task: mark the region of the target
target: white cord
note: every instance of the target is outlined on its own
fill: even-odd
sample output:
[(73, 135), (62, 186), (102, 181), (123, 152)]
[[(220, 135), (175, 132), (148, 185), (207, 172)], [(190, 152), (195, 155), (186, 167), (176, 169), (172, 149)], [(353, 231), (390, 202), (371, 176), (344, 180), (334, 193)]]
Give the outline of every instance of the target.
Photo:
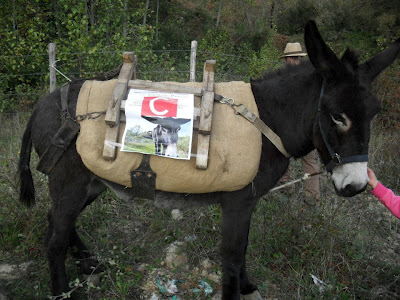
[(52, 65), (49, 65), (49, 67), (53, 68), (55, 70), (65, 78), (69, 81), (73, 81), (65, 75), (54, 66), (59, 60), (55, 60), (57, 61), (54, 61)]
[(310, 179), (311, 177), (309, 173), (305, 173), (302, 178), (291, 181), (279, 186), (272, 189), (269, 191), (271, 192), (287, 187), (301, 181), (304, 181)]

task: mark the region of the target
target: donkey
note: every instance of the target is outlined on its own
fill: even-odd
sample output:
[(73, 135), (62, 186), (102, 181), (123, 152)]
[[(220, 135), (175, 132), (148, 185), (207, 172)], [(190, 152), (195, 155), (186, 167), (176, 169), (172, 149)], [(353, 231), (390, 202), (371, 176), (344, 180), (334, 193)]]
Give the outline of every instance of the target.
[[(310, 61), (306, 61), (297, 66), (287, 66), (260, 79), (251, 80), (251, 87), (259, 109), (260, 118), (279, 136), (286, 150), (295, 158), (299, 158), (317, 148), (322, 162), (332, 174), (332, 179), (337, 195), (351, 197), (365, 190), (368, 181), (367, 172), (368, 150), (371, 121), (380, 109), (380, 103), (371, 90), (371, 85), (376, 76), (396, 59), (400, 51), (400, 39), (394, 42), (390, 47), (360, 65), (356, 55), (349, 49), (339, 59), (323, 40), (314, 21), (309, 21), (305, 28), (305, 42)], [(245, 259), (251, 216), (258, 199), (275, 185), (288, 168), (289, 160), (267, 138), (263, 137), (261, 158), (257, 175), (249, 185), (238, 191), (197, 194), (182, 194), (157, 191), (155, 204), (161, 206), (171, 206), (187, 208), (209, 204), (220, 204), (222, 208), (222, 298), (226, 300), (250, 299), (262, 299), (256, 287), (248, 278)], [(65, 152), (48, 176), (48, 185), (52, 206), (48, 213), (47, 249), (53, 295), (59, 295), (69, 290), (65, 264), (67, 249), (71, 247), (73, 256), (80, 261), (79, 267), (84, 274), (92, 274), (92, 268), (99, 264), (91, 255), (81, 240), (75, 228), (75, 223), (82, 210), (107, 188), (113, 189), (119, 198), (133, 199), (131, 190), (96, 176), (84, 166), (73, 143)], [(40, 158), (60, 126), (60, 91), (58, 88), (39, 102), (28, 123), (23, 137), (19, 166), (21, 185), (20, 200), (28, 205), (34, 205), (34, 188), (29, 164), (32, 144)], [(83, 80), (70, 83), (69, 110), (74, 117), (77, 98)]]
[(181, 129), (181, 125), (190, 122), (190, 119), (177, 118), (167, 117), (155, 117), (143, 116), (141, 117), (152, 123), (157, 124), (153, 129), (151, 133), (152, 140), (154, 141), (155, 147), (155, 154), (165, 156), (174, 157), (178, 157), (178, 150), (177, 145), (179, 137), (178, 133)]
[[(177, 147), (179, 135), (178, 134), (181, 129), (181, 125), (190, 122), (190, 119), (176, 118), (167, 117), (163, 118), (158, 118), (142, 116), (147, 120), (158, 125), (153, 129), (152, 134), (152, 138), (155, 144), (155, 154), (172, 157), (178, 157), (178, 149)], [(162, 144), (162, 150), (160, 149)]]
[[(155, 146), (156, 154), (166, 156), (177, 157), (177, 149), (178, 133), (181, 128), (177, 125), (169, 127), (165, 127), (160, 125), (158, 125), (153, 129), (152, 136)], [(161, 145), (164, 146), (161, 151)]]

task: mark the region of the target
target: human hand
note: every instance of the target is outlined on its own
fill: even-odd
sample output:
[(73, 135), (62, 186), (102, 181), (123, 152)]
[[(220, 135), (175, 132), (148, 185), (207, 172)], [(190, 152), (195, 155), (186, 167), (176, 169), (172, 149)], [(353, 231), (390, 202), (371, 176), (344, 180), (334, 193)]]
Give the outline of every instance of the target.
[(371, 169), (367, 167), (367, 171), (369, 179), (368, 185), (369, 184), (373, 189), (377, 186), (378, 182), (377, 178), (375, 174)]

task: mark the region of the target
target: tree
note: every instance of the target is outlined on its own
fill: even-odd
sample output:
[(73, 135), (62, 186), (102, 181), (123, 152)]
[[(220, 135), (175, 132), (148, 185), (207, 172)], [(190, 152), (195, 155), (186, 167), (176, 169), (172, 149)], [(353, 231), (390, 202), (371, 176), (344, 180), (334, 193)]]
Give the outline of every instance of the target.
[(313, 19), (318, 15), (317, 9), (316, 9), (312, 0), (305, 0), (301, 1), (295, 1), (293, 5), (289, 5), (282, 9), (280, 13), (277, 16), (277, 23), (278, 31), (285, 34), (290, 35), (298, 34), (304, 32), (304, 27), (308, 20)]
[(216, 23), (216, 27), (220, 26), (219, 25), (221, 15), (222, 5), (222, 0), (219, 0), (218, 11), (217, 19)]
[(147, 25), (146, 24), (147, 17), (149, 5), (149, 0), (146, 0), (145, 7), (145, 9), (143, 19), (143, 26)]

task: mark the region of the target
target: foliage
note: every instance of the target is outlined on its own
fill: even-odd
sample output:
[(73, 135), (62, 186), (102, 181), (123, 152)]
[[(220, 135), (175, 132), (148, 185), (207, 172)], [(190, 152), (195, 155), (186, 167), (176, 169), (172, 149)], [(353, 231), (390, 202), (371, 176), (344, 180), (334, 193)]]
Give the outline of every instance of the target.
[(235, 69), (235, 62), (230, 55), (234, 55), (234, 47), (229, 35), (225, 30), (215, 29), (210, 29), (206, 34), (204, 38), (198, 43), (199, 58), (197, 61), (197, 69), (202, 71), (203, 67), (204, 61), (208, 59), (215, 59), (217, 62), (217, 72), (222, 74), (231, 72), (234, 67)]
[[(6, 112), (30, 109), (42, 95), (48, 91), (49, 73), (47, 49), (49, 42), (56, 43), (57, 62), (56, 67), (68, 78), (86, 78), (95, 76), (116, 68), (120, 65), (122, 51), (134, 51), (138, 57), (137, 78), (159, 81), (167, 80), (184, 81), (189, 80), (189, 47), (192, 40), (199, 40), (197, 63), (198, 77), (200, 81), (204, 60), (217, 59), (217, 81), (240, 80), (248, 81), (250, 77), (258, 77), (267, 69), (274, 68), (278, 63), (277, 58), (288, 41), (302, 41), (303, 25), (310, 18), (316, 19), (331, 47), (338, 53), (342, 53), (348, 45), (361, 50), (361, 59), (369, 57), (376, 51), (386, 47), (400, 32), (400, 6), (397, 0), (319, 1), (315, 0), (251, 1), (232, 0), (228, 1), (151, 1), (147, 10), (143, 0), (90, 0), (82, 1), (64, 0), (54, 1), (38, 0), (34, 1), (14, 0), (5, 2), (0, 13), (0, 47), (2, 63), (0, 69), (0, 111)], [(58, 86), (68, 81), (57, 73)], [(216, 20), (219, 13), (221, 18), (217, 28)]]
[(283, 64), (279, 60), (279, 58), (282, 54), (282, 50), (285, 45), (287, 41), (286, 39), (284, 43), (279, 42), (282, 36), (272, 32), (271, 33), (268, 39), (268, 42), (263, 45), (258, 54), (254, 53), (253, 58), (250, 64), (249, 70), (250, 76), (254, 78), (261, 77), (266, 70), (273, 70)]
[(297, 34), (303, 32), (306, 22), (311, 19), (315, 19), (317, 15), (317, 10), (312, 0), (305, 0), (303, 1), (295, 1), (294, 5), (288, 7), (280, 12), (280, 13), (277, 17), (277, 26), (281, 32), (290, 35)]
[(366, 31), (373, 31), (374, 26), (373, 9), (369, 5), (369, 1), (352, 1), (335, 0), (331, 1), (327, 1), (325, 6), (323, 6), (320, 17), (321, 22), (326, 29), (332, 32), (339, 32), (344, 30), (349, 31)]

